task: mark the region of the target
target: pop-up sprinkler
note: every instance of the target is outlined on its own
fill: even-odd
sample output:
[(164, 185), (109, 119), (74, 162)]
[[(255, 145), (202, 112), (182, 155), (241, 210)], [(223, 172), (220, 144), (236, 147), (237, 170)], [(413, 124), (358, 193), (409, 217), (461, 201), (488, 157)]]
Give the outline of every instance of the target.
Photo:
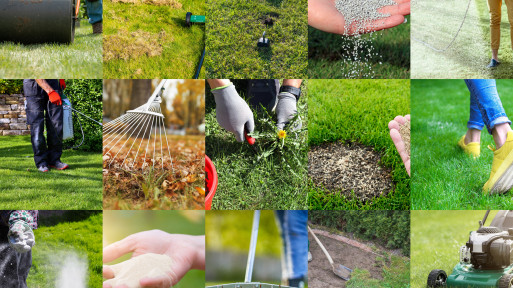
[(270, 42), (268, 38), (265, 37), (265, 32), (264, 30), (262, 37), (258, 39), (257, 47), (268, 47), (270, 46)]

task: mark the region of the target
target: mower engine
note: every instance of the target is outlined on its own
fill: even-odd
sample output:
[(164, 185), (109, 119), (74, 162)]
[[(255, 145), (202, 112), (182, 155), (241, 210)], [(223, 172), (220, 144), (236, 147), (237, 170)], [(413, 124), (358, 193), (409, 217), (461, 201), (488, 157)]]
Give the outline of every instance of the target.
[(460, 258), (463, 263), (471, 263), (475, 268), (484, 269), (497, 269), (509, 266), (513, 263), (513, 229), (508, 229), (508, 232), (502, 230), (496, 227), (481, 227), (476, 231), (472, 231), (470, 234), (469, 241), (462, 248)]

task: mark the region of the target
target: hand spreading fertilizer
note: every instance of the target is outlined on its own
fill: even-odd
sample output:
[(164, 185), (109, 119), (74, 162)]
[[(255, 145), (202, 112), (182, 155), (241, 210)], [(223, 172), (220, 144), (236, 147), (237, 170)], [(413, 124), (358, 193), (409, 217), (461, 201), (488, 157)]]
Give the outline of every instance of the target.
[(169, 256), (165, 255), (151, 253), (147, 253), (133, 258), (124, 262), (110, 266), (105, 266), (112, 270), (114, 274), (114, 278), (105, 281), (104, 284), (112, 287), (116, 287), (120, 285), (124, 285), (129, 288), (141, 288), (140, 284), (140, 280), (144, 278), (159, 278), (168, 277), (171, 283), (173, 279), (171, 279), (173, 261)]
[[(374, 31), (378, 30), (379, 24), (384, 24), (385, 20), (390, 14), (378, 12), (382, 7), (397, 5), (396, 1), (390, 0), (367, 0), (363, 1), (353, 0), (335, 0), (335, 7), (344, 17), (345, 22), (344, 27), (345, 34), (344, 38), (346, 41), (343, 45), (344, 50), (348, 52), (343, 57), (343, 63), (349, 67), (349, 71), (345, 73), (344, 78), (373, 78), (374, 74), (370, 60), (377, 58), (381, 65), (381, 55), (374, 51), (375, 49), (372, 43), (375, 37)], [(371, 33), (369, 36), (363, 37), (360, 34)]]

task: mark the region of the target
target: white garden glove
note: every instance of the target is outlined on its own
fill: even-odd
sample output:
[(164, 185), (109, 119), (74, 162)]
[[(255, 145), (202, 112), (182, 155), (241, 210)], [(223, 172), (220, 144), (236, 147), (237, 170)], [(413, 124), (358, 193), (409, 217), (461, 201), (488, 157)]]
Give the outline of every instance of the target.
[(30, 251), (35, 244), (35, 237), (31, 227), (25, 222), (20, 220), (11, 225), (8, 235), (9, 242), (10, 246), (14, 249), (19, 253), (25, 253)]
[[(278, 101), (276, 109), (277, 119), (277, 128), (280, 130), (284, 130), (286, 124), (288, 124), (291, 119), (297, 114), (297, 102), (296, 97), (292, 94), (288, 92), (281, 92), (278, 96)], [(292, 128), (292, 132), (293, 131), (301, 129), (301, 122), (298, 118), (298, 121), (296, 121), (296, 125)]]
[(211, 91), (215, 97), (216, 107), (216, 117), (219, 125), (230, 132), (233, 132), (238, 142), (242, 142), (244, 139), (244, 130), (247, 129), (247, 132), (251, 133), (254, 129), (254, 119), (253, 114), (247, 103), (241, 98), (235, 89), (233, 84), (229, 86)]

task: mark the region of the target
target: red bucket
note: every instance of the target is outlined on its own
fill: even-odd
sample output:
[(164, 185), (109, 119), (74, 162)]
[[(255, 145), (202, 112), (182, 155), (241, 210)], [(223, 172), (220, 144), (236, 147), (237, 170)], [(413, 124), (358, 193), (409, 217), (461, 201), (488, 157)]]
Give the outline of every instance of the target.
[(206, 188), (207, 194), (205, 200), (205, 210), (210, 210), (211, 208), (212, 200), (215, 194), (217, 188), (218, 182), (218, 178), (216, 170), (214, 165), (210, 158), (206, 155), (205, 156), (206, 184)]

